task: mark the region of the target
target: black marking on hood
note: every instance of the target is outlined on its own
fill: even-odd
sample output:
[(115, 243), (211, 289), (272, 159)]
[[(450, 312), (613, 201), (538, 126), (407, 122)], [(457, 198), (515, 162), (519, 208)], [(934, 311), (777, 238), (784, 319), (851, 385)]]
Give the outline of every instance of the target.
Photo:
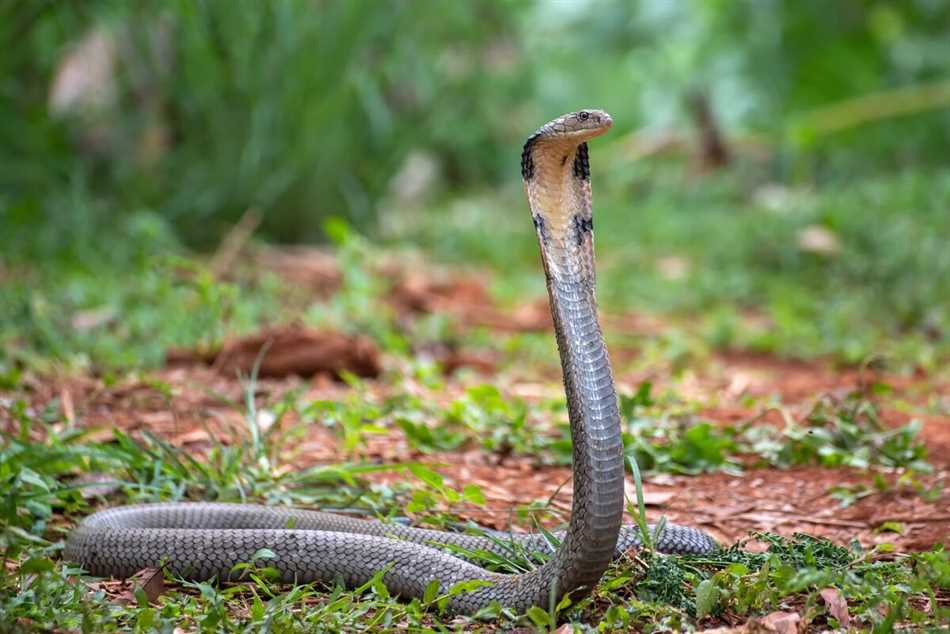
[(577, 148), (576, 154), (573, 166), (574, 175), (581, 180), (589, 180), (590, 176), (589, 155), (587, 143), (586, 142), (580, 144)]
[(528, 181), (533, 177), (534, 169), (534, 164), (532, 152), (533, 146), (539, 137), (539, 133), (535, 133), (528, 138), (523, 147), (521, 158), (521, 171), (523, 180)]
[(546, 244), (548, 240), (547, 232), (544, 220), (544, 218), (538, 214), (532, 214), (532, 219), (540, 240), (544, 244)]
[(578, 245), (582, 244), (586, 235), (591, 234), (593, 230), (593, 221), (592, 217), (573, 216), (573, 228), (575, 240)]

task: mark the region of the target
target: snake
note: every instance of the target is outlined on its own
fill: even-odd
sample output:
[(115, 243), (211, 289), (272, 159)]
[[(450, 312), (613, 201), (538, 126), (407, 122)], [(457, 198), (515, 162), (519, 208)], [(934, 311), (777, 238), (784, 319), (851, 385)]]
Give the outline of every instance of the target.
[[(86, 517), (68, 536), (63, 556), (94, 576), (128, 577), (145, 568), (163, 566), (179, 579), (240, 579), (243, 563), (254, 562), (268, 550), (266, 563), (287, 583), (319, 582), (357, 587), (380, 575), (389, 592), (406, 599), (432, 597), (433, 581), (448, 613), (468, 615), (495, 604), (522, 614), (533, 606), (546, 608), (566, 595), (575, 600), (591, 592), (614, 557), (641, 545), (640, 529), (623, 525), (625, 470), (620, 411), (608, 353), (597, 315), (588, 141), (610, 130), (613, 119), (603, 110), (589, 109), (566, 114), (543, 125), (524, 142), (521, 158), (521, 173), (539, 245), (562, 370), (572, 442), (573, 495), (571, 517), (565, 531), (549, 533), (472, 534), (415, 527), (389, 521), (361, 519), (322, 511), (248, 504), (185, 502), (142, 504), (104, 509)], [(719, 548), (715, 539), (699, 529), (667, 523), (653, 541), (660, 552), (706, 554)], [(516, 574), (486, 570), (471, 553), (482, 551), (508, 556), (515, 547), (546, 554), (545, 561)]]

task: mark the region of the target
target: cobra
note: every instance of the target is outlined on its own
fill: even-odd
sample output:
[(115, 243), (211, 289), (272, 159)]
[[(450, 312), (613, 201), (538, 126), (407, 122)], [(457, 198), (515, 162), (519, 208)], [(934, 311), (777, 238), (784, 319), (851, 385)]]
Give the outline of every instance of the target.
[[(567, 529), (556, 534), (560, 543), (544, 564), (520, 575), (491, 572), (446, 550), (446, 545), (504, 553), (511, 547), (498, 538), (430, 530), (315, 511), (237, 504), (205, 503), (172, 503), (137, 505), (104, 510), (87, 517), (68, 537), (64, 555), (94, 575), (128, 576), (145, 567), (165, 565), (173, 574), (190, 579), (233, 578), (235, 564), (251, 561), (260, 549), (269, 549), (276, 558), (267, 561), (286, 582), (342, 582), (351, 587), (365, 583), (381, 570), (386, 570), (383, 581), (392, 593), (405, 597), (423, 597), (427, 587), (435, 580), (443, 593), (462, 581), (481, 581), (475, 589), (453, 595), (447, 606), (450, 612), (471, 614), (494, 602), (520, 613), (535, 605), (545, 607), (569, 593), (578, 598), (592, 589), (615, 555), (640, 544), (637, 529), (621, 526), (624, 502), (624, 467), (620, 417), (612, 372), (597, 315), (588, 141), (611, 128), (612, 118), (604, 111), (584, 110), (559, 117), (538, 129), (524, 144), (521, 161), (522, 176), (539, 244), (562, 368), (572, 439), (573, 492), (572, 513)], [(716, 541), (700, 530), (668, 524), (657, 540), (658, 550), (703, 553), (717, 549)], [(552, 549), (541, 534), (510, 535), (510, 539), (535, 552)]]

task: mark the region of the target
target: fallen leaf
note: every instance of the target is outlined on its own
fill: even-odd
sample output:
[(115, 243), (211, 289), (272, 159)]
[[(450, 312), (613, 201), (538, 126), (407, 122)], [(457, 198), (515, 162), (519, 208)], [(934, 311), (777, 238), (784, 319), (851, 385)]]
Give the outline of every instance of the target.
[(114, 428), (110, 427), (97, 427), (93, 428), (90, 428), (83, 436), (84, 441), (91, 443), (107, 443), (113, 441), (115, 437)]
[(226, 342), (217, 354), (197, 351), (170, 350), (166, 357), (166, 364), (211, 363), (222, 375), (233, 376), (239, 372), (249, 375), (260, 357), (259, 376), (276, 378), (294, 375), (308, 377), (323, 373), (339, 377), (346, 371), (362, 377), (376, 377), (381, 371), (379, 350), (372, 340), (362, 336), (352, 336), (337, 332), (315, 330), (297, 325), (268, 329), (247, 337)]
[[(662, 491), (644, 490), (643, 495), (645, 506), (662, 507), (671, 499), (676, 496), (676, 492), (668, 491)], [(635, 503), (637, 498), (635, 485), (629, 481), (625, 481), (624, 486), (625, 490), (625, 494), (630, 501)]]
[(847, 603), (837, 588), (831, 587), (822, 589), (819, 593), (826, 606), (828, 613), (838, 621), (840, 627), (844, 629), (848, 628), (850, 624), (850, 616)]
[(163, 571), (159, 568), (145, 568), (134, 575), (129, 580), (135, 590), (141, 589), (149, 603), (153, 603), (165, 592), (164, 577)]
[(656, 269), (663, 278), (669, 280), (677, 280), (685, 278), (690, 272), (691, 266), (689, 261), (685, 258), (677, 256), (668, 256), (659, 258), (656, 262)]
[(821, 255), (836, 255), (840, 250), (840, 244), (836, 234), (832, 231), (819, 225), (810, 225), (801, 230), (797, 235), (798, 246), (802, 251), (814, 253)]
[(319, 298), (330, 297), (342, 284), (342, 277), (335, 254), (323, 248), (311, 247), (282, 247), (280, 248), (267, 248), (260, 253), (259, 260), (262, 267), (273, 271), (295, 286), (306, 288)]
[(62, 413), (65, 419), (70, 425), (74, 425), (76, 421), (76, 417), (75, 408), (71, 393), (67, 388), (63, 388), (60, 393)]
[(207, 430), (202, 428), (196, 428), (175, 436), (172, 440), (172, 443), (177, 446), (207, 442), (211, 440), (211, 438)]
[(798, 634), (800, 629), (801, 619), (797, 613), (789, 612), (774, 612), (762, 617), (750, 619), (746, 626), (749, 634)]
[(677, 482), (676, 478), (669, 474), (662, 473), (650, 477), (645, 480), (647, 483), (662, 486), (675, 486)]
[(116, 313), (114, 309), (110, 307), (105, 307), (80, 311), (73, 315), (70, 322), (74, 330), (81, 332), (85, 332), (106, 325), (115, 319)]
[(117, 58), (118, 48), (115, 38), (106, 28), (99, 27), (87, 32), (64, 57), (55, 72), (49, 92), (49, 109), (53, 114), (62, 115), (76, 111), (93, 110), (102, 110), (113, 105), (117, 95), (116, 79), (114, 69)]

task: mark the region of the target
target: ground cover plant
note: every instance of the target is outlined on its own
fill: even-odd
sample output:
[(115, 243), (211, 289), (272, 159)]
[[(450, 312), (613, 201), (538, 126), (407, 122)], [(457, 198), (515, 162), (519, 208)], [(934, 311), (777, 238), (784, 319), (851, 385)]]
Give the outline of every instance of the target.
[[(709, 349), (690, 352), (691, 365), (702, 369), (700, 396), (686, 396), (691, 378), (676, 347), (659, 351), (665, 360), (655, 364), (637, 356), (618, 364), (626, 449), (646, 479), (648, 517), (693, 522), (697, 509), (668, 500), (723, 488), (721, 480), (710, 480), (705, 491), (690, 477), (700, 473), (733, 481), (762, 477), (766, 496), (782, 490), (797, 508), (778, 514), (758, 497), (736, 491), (749, 505), (708, 524), (737, 542), (720, 554), (699, 559), (638, 552), (615, 564), (595, 594), (579, 603), (517, 615), (502, 611), (443, 622), (439, 615), (439, 595), (409, 604), (390, 597), (379, 581), (360, 589), (286, 588), (267, 580), (266, 553), (248, 569), (248, 584), (183, 583), (168, 578), (168, 590), (150, 595), (137, 583), (76, 581), (80, 571), (60, 560), (62, 540), (71, 523), (102, 503), (192, 499), (310, 505), (455, 529), (474, 524), (496, 528), (554, 526), (565, 520), (566, 413), (553, 350), (520, 356), (541, 343), (516, 332), (494, 350), (489, 375), (477, 365), (446, 375), (428, 351), (432, 333), (403, 325), (384, 290), (360, 281), (367, 273), (346, 254), (366, 245), (352, 236), (345, 239), (339, 262), (350, 279), (315, 312), (331, 316), (336, 302), (376, 305), (379, 342), (389, 366), (377, 380), (347, 375), (344, 383), (222, 374), (202, 365), (138, 370), (120, 377), (113, 369), (85, 380), (70, 370), (52, 378), (20, 361), (4, 373), (4, 545), (6, 556), (4, 615), (25, 629), (42, 623), (88, 630), (185, 627), (207, 631), (235, 631), (266, 626), (278, 629), (505, 628), (520, 624), (544, 630), (566, 622), (579, 629), (673, 629), (735, 623), (787, 612), (812, 627), (841, 625), (840, 619), (884, 631), (896, 625), (935, 624), (946, 617), (947, 556), (941, 545), (947, 444), (930, 456), (926, 447), (939, 440), (947, 403), (919, 398), (929, 392), (881, 369), (867, 368), (863, 377), (830, 366), (840, 385), (826, 383), (819, 363), (800, 367), (822, 388), (798, 398), (783, 381), (797, 368), (775, 361), (783, 376), (758, 375), (738, 394), (723, 383), (719, 362), (741, 375), (743, 365)], [(485, 565), (511, 571), (538, 564), (526, 553), (522, 561), (485, 556)], [(796, 481), (814, 480), (800, 503), (781, 479), (790, 468)], [(447, 313), (448, 332), (461, 331), (465, 347), (486, 347), (478, 333), (466, 336), (458, 319)], [(251, 285), (234, 292), (235, 301), (253, 303), (273, 288)], [(524, 485), (526, 469), (555, 489)], [(737, 407), (741, 417), (731, 422), (715, 412)], [(515, 483), (492, 472), (514, 471)], [(277, 293), (291, 306), (297, 298)], [(712, 507), (730, 507), (721, 497)]]
[[(369, 3), (257, 3), (0, 3), (0, 71), (0, 327), (0, 631), (703, 631), (939, 631), (950, 619), (950, 293), (948, 127), (946, 8), (939, 3), (710, 3), (602, 2), (594, 12), (566, 3)], [(647, 547), (616, 560), (590, 597), (515, 613), (497, 606), (472, 617), (449, 617), (442, 609), (455, 588), (432, 588), (421, 601), (392, 597), (379, 575), (361, 588), (279, 584), (269, 570), (266, 549), (241, 566), (243, 582), (188, 582), (151, 569), (128, 581), (91, 578), (61, 557), (67, 532), (95, 509), (134, 502), (200, 500), (307, 506), (449, 530), (552, 531), (567, 522), (572, 496), (566, 407), (535, 240), (516, 165), (523, 140), (538, 124), (563, 111), (604, 106), (617, 124), (591, 148), (600, 310), (619, 392), (627, 469), (627, 523), (690, 524), (711, 532), (725, 548), (703, 558), (663, 555)], [(541, 564), (546, 554), (516, 551), (509, 556), (466, 553), (487, 568), (515, 573)]]
[[(478, 383), (437, 405), (402, 392), (375, 394), (353, 378), (351, 388), (331, 387), (340, 397), (309, 400), (299, 385), (229, 381), (228, 394), (208, 393), (234, 416), (230, 431), (205, 434), (188, 422), (177, 434), (108, 430), (64, 419), (62, 401), (53, 398), (40, 410), (27, 381), (8, 390), (2, 459), (5, 496), (4, 547), (9, 566), (4, 573), (4, 617), (26, 628), (41, 624), (92, 631), (183, 626), (203, 631), (241, 631), (264, 626), (279, 629), (502, 628), (520, 623), (544, 630), (566, 620), (582, 630), (598, 622), (601, 630), (667, 629), (742, 621), (757, 614), (798, 613), (809, 626), (839, 626), (842, 619), (884, 631), (896, 625), (935, 624), (946, 617), (948, 556), (941, 546), (901, 555), (897, 544), (926, 513), (900, 520), (872, 518), (864, 524), (839, 520), (855, 538), (842, 544), (799, 533), (751, 532), (723, 553), (704, 557), (668, 556), (641, 550), (616, 563), (592, 598), (518, 616), (500, 610), (469, 619), (440, 620), (438, 595), (408, 604), (391, 598), (379, 581), (358, 589), (287, 588), (268, 580), (265, 553), (248, 568), (248, 584), (181, 583), (169, 578), (170, 589), (149, 595), (138, 583), (76, 581), (80, 571), (58, 559), (68, 524), (101, 502), (195, 499), (310, 505), (444, 526), (509, 519), (494, 498), (500, 484), (481, 474), (468, 483), (451, 469), (445, 474), (446, 452), (465, 447), (496, 457), (521, 453), (545, 464), (563, 462), (558, 424), (551, 424), (550, 435), (519, 446), (517, 429), (529, 410), (524, 401)], [(890, 496), (936, 513), (944, 494), (919, 484), (933, 475), (916, 428), (881, 429), (876, 400), (855, 396), (830, 408), (820, 403), (797, 424), (781, 431), (751, 424), (723, 428), (682, 420), (678, 398), (656, 401), (648, 383), (623, 398), (628, 450), (643, 465), (649, 505), (667, 474), (747, 471), (746, 478), (764, 472), (763, 464), (808, 466), (819, 471), (852, 459), (856, 473), (879, 505)], [(339, 462), (301, 468), (314, 425), (338, 440)], [(529, 501), (514, 509), (521, 523), (562, 521), (564, 508), (556, 495)], [(372, 464), (374, 437), (387, 436), (392, 447), (401, 435), (406, 447), (387, 464)], [(166, 407), (183, 389), (143, 375), (141, 383), (162, 397), (146, 409)], [(516, 571), (535, 563), (485, 556), (485, 565)], [(438, 421), (427, 435), (405, 423), (414, 417)], [(836, 438), (820, 444), (801, 432), (806, 427)], [(516, 428), (506, 434), (480, 424), (489, 418)], [(563, 401), (537, 408), (563, 419)], [(894, 537), (862, 547), (856, 536), (861, 535)], [(428, 376), (428, 390), (442, 392), (445, 379)], [(831, 501), (835, 492), (825, 485), (822, 498)], [(649, 416), (649, 443), (642, 437)], [(348, 425), (364, 426), (354, 437)], [(182, 447), (182, 432), (194, 439)], [(540, 466), (546, 480), (554, 473)], [(511, 441), (499, 447), (499, 435)], [(761, 545), (749, 551), (746, 541)]]

